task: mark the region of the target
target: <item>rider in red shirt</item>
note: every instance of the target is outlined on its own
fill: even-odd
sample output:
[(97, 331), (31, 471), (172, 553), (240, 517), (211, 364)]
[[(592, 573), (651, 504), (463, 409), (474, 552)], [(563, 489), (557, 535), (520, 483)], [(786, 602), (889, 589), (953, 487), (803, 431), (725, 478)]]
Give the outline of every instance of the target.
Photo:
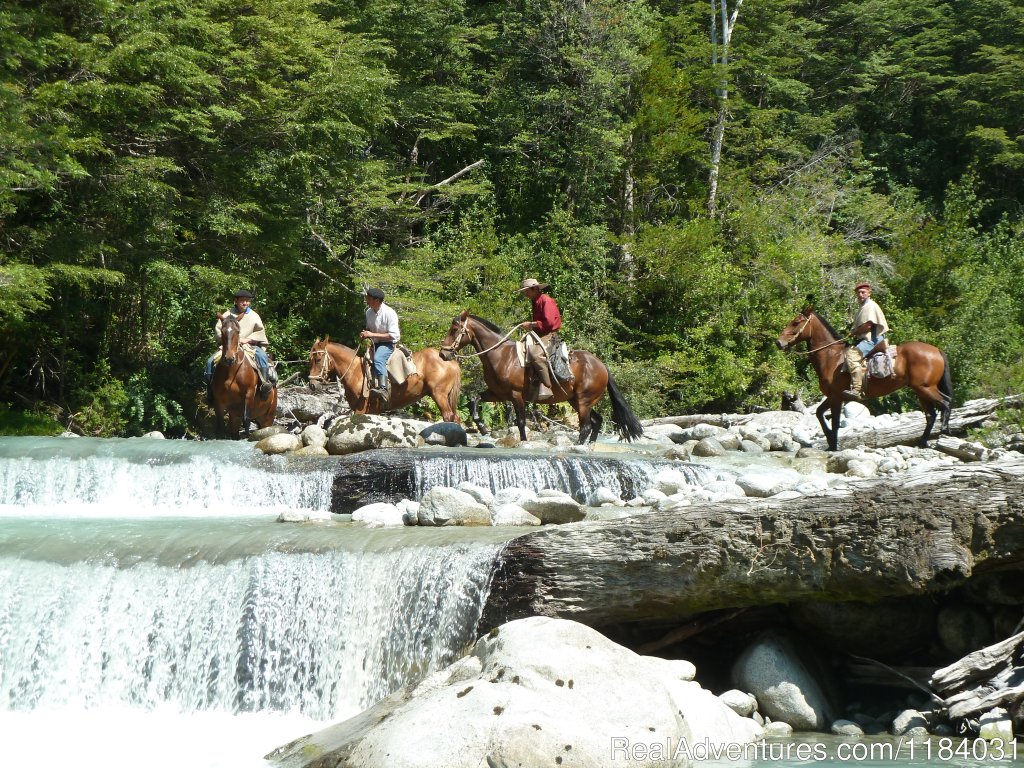
[(523, 397), (529, 401), (537, 401), (551, 397), (553, 393), (548, 360), (552, 337), (561, 327), (562, 322), (559, 309), (554, 299), (545, 293), (549, 285), (527, 277), (519, 290), (532, 302), (532, 320), (521, 323), (519, 327), (530, 332), (526, 338), (526, 350), (527, 364), (534, 375), (530, 377)]

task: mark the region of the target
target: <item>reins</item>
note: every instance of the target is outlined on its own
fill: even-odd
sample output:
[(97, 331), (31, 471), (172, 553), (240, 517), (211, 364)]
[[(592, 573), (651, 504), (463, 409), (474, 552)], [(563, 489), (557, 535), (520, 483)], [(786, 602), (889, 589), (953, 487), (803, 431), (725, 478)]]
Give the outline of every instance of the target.
[[(792, 350), (795, 354), (809, 355), (835, 345), (845, 343), (844, 337), (832, 341), (823, 345), (806, 351)], [(797, 339), (803, 332), (814, 315), (813, 311), (812, 313), (807, 315), (803, 324), (800, 328), (794, 335), (794, 339)]]
[(462, 324), (454, 342), (449, 348), (443, 345), (440, 348), (445, 351), (449, 351), (453, 357), (460, 359), (468, 359), (481, 356), (491, 351), (510, 338), (514, 332), (518, 329), (518, 325), (514, 326), (500, 339), (491, 346), (484, 350), (478, 352), (466, 354), (460, 354), (456, 351), (462, 339), (468, 331), (468, 317)]

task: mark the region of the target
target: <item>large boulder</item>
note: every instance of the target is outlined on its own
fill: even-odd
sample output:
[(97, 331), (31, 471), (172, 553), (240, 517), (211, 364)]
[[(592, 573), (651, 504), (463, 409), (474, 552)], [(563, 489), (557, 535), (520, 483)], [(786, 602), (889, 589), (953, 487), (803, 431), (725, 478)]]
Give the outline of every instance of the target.
[(752, 721), (740, 717), (692, 680), (693, 665), (636, 655), (588, 627), (573, 621), (534, 617), (505, 624), (477, 642), (472, 654), (410, 689), (398, 692), (356, 717), (300, 739), (275, 751), (267, 758), (283, 768), (344, 765), (348, 768), (435, 768), (479, 768), (483, 766), (554, 766), (586, 768), (647, 765), (688, 766), (695, 747), (750, 743), (759, 736), (761, 729)]
[(358, 414), (334, 421), (328, 431), (327, 451), (332, 455), (344, 455), (372, 449), (390, 447), (415, 447), (423, 423), (386, 416)]
[(778, 632), (767, 632), (745, 649), (733, 666), (733, 681), (738, 689), (752, 693), (758, 702), (758, 711), (774, 720), (786, 722), (798, 731), (824, 731), (833, 720), (832, 709), (824, 691), (813, 671), (815, 665), (808, 661), (790, 638)]
[(491, 525), (491, 513), (488, 507), (475, 499), (469, 493), (453, 488), (441, 486), (434, 486), (421, 497), (418, 513), (419, 525), (447, 526), (458, 525)]

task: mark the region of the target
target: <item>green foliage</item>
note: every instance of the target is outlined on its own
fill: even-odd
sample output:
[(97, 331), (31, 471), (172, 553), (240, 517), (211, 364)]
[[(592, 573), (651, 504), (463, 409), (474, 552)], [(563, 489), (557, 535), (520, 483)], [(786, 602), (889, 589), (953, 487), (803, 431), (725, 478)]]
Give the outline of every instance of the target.
[[(776, 351), (773, 339), (808, 297), (838, 327), (850, 321), (855, 280), (872, 280), (899, 341), (920, 337), (948, 352), (958, 399), (1001, 391), (1019, 381), (1024, 349), (1022, 266), (1024, 55), (1020, 7), (1009, 1), (887, 4), (872, 0), (769, 0), (740, 6), (725, 65), (713, 67), (707, 2), (525, 0), (517, 4), (432, 0), (414, 5), (389, 0), (80, 0), (6, 4), (0, 18), (0, 401), (42, 403), (40, 412), (71, 412), (79, 429), (93, 434), (187, 431), (214, 320), (237, 287), (252, 289), (284, 375), (302, 369), (312, 338), (326, 334), (353, 343), (363, 320), (362, 287), (379, 284), (400, 315), (406, 343), (434, 347), (462, 308), (509, 328), (530, 313), (517, 288), (526, 275), (548, 282), (563, 311), (567, 340), (609, 362), (634, 408), (641, 414), (775, 405), (781, 390), (796, 389), (812, 400), (816, 382), (804, 359)], [(719, 115), (725, 120), (716, 215), (707, 216), (711, 147)], [(478, 363), (463, 364), (466, 390), (482, 388)], [(899, 397), (884, 407), (914, 407)]]
[(41, 412), (12, 409), (9, 405), (0, 403), (0, 435), (9, 436), (48, 436), (59, 435), (64, 431), (62, 425), (48, 414)]

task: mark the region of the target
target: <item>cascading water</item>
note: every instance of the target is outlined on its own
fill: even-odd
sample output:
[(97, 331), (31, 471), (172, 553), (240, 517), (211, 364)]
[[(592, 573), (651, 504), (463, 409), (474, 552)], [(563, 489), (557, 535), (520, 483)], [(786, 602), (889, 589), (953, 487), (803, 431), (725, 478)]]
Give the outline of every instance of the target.
[[(0, 439), (0, 724), (6, 756), (38, 765), (37, 750), (55, 721), (90, 723), (78, 740), (110, 727), (118, 736), (103, 736), (93, 756), (77, 742), (72, 753), (78, 765), (134, 765), (141, 747), (110, 750), (110, 744), (121, 744), (125, 721), (164, 734), (184, 727), (189, 756), (174, 756), (174, 748), (144, 756), (147, 766), (246, 766), (270, 748), (308, 731), (312, 724), (343, 719), (458, 657), (472, 640), (486, 596), (492, 561), (510, 532), (494, 530), (371, 530), (338, 521), (288, 525), (275, 522), (281, 509), (329, 510), (334, 469), (323, 463), (267, 458), (246, 444), (120, 440), (5, 438)], [(230, 753), (216, 760), (196, 754), (196, 721), (217, 718), (202, 752), (232, 741), (231, 730), (253, 721), (263, 740), (271, 737), (262, 717), (301, 716), (291, 731), (255, 748), (251, 728)]]
[(341, 457), (337, 465), (331, 504), (334, 512), (350, 512), (363, 505), (376, 502), (394, 502), (403, 498), (420, 499), (426, 490), (436, 486), (456, 486), (464, 480), (494, 491), (515, 486), (536, 490), (551, 489), (563, 491), (584, 503), (595, 489), (605, 487), (627, 501), (656, 485), (657, 474), (667, 468), (682, 475), (693, 485), (702, 485), (715, 480), (717, 470), (700, 464), (633, 455), (616, 455), (568, 452), (556, 454), (509, 450), (463, 449), (440, 450), (395, 449)]

